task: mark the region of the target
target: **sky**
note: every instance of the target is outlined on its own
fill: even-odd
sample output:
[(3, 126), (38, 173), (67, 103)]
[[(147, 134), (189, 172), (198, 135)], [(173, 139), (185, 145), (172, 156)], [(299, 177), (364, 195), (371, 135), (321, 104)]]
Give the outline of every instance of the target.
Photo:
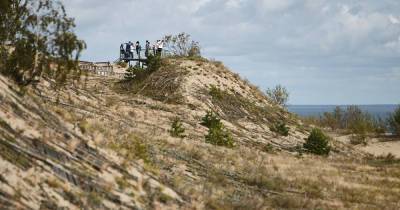
[(121, 42), (134, 41), (157, 40), (167, 34), (175, 34), (185, 32), (191, 35), (193, 40), (200, 42), (203, 57), (222, 61), (228, 67), (264, 90), (280, 84), (286, 87), (290, 93), (289, 104), (400, 104), (400, 0), (221, 0), (62, 0), (70, 16), (75, 18), (76, 27), (75, 31), (81, 39), (86, 41), (88, 48), (83, 54), (82, 60), (101, 61), (114, 61), (119, 55), (119, 46)]

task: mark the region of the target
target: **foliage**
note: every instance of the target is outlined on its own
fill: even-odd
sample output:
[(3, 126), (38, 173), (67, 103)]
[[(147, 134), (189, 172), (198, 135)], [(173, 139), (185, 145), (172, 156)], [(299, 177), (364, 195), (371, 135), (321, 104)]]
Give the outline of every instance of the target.
[(176, 56), (189, 57), (199, 57), (201, 56), (200, 47), (199, 43), (195, 41), (191, 40), (191, 39), (190, 35), (183, 32), (176, 35), (167, 35), (164, 37), (165, 43), (167, 48), (171, 50), (172, 55)]
[(87, 120), (83, 120), (79, 122), (78, 126), (80, 129), (82, 133), (82, 134), (86, 134), (88, 131), (90, 127), (90, 125), (88, 121)]
[(110, 148), (112, 149), (128, 160), (142, 159), (145, 163), (150, 163), (150, 158), (149, 147), (143, 139), (135, 135), (130, 134), (128, 137), (120, 139), (117, 141), (110, 143)]
[(223, 124), (217, 116), (212, 111), (208, 111), (206, 115), (202, 118), (202, 125), (208, 127), (209, 129), (208, 133), (205, 137), (206, 144), (207, 143), (208, 143), (219, 146), (232, 147), (234, 147), (234, 141), (229, 131), (225, 129), (224, 125)]
[(367, 132), (371, 132), (374, 131), (374, 127), (373, 120), (372, 116), (368, 113), (367, 112), (363, 112), (358, 106), (349, 106), (346, 111), (345, 114), (345, 119), (343, 123), (352, 133), (357, 134), (363, 135), (367, 133)]
[(271, 131), (279, 134), (283, 136), (288, 136), (289, 134), (289, 130), (290, 128), (286, 126), (286, 123), (282, 122), (277, 122), (279, 123), (275, 123), (270, 129)]
[(169, 131), (171, 136), (174, 137), (183, 138), (185, 137), (184, 132), (185, 132), (185, 128), (184, 128), (180, 118), (176, 117), (178, 118), (175, 118), (171, 126), (171, 129)]
[(328, 155), (330, 151), (329, 141), (329, 137), (324, 134), (320, 129), (315, 129), (317, 128), (313, 129), (303, 146), (308, 152), (313, 153), (319, 155)]
[(386, 155), (382, 155), (378, 156), (369, 155), (365, 157), (364, 158), (365, 161), (370, 164), (374, 166), (381, 166), (395, 164), (400, 164), (400, 159), (396, 157), (396, 156), (391, 153), (387, 153)]
[(127, 69), (125, 74), (124, 76), (125, 80), (141, 80), (147, 77), (148, 73), (145, 69), (134, 66), (132, 66)]
[(122, 68), (126, 68), (128, 65), (129, 64), (123, 61), (118, 61), (116, 64)]
[(286, 106), (287, 103), (289, 98), (289, 93), (285, 87), (281, 85), (278, 85), (272, 89), (268, 88), (266, 91), (267, 96), (271, 99), (273, 103), (283, 106)]
[(0, 2), (0, 72), (5, 75), (13, 79), (20, 85), (27, 85), (43, 76), (48, 76), (54, 78), (59, 85), (63, 84), (70, 78), (75, 79), (79, 79), (81, 71), (78, 67), (78, 61), (81, 51), (86, 47), (84, 42), (78, 39), (72, 30), (75, 27), (74, 20), (66, 15), (65, 9), (61, 2), (57, 0), (5, 0)]
[(231, 121), (247, 118), (255, 122), (260, 123), (267, 123), (271, 122), (282, 121), (282, 119), (276, 114), (283, 111), (280, 107), (265, 105), (256, 103), (248, 98), (245, 97), (238, 93), (232, 93), (226, 90), (222, 90), (212, 84), (208, 91), (208, 92), (212, 98), (212, 103), (216, 106), (218, 106), (223, 113), (225, 118)]
[(217, 124), (221, 123), (219, 118), (218, 117), (215, 113), (211, 111), (207, 111), (206, 115), (202, 118), (202, 120), (201, 125), (202, 125), (208, 128), (212, 127), (216, 124)]
[(331, 112), (326, 112), (319, 118), (309, 118), (306, 120), (312, 123), (323, 127), (327, 127), (333, 130), (337, 130), (339, 129), (355, 135), (353, 143), (360, 142), (360, 143), (364, 142), (367, 137), (369, 133), (373, 133), (380, 134), (385, 132), (386, 128), (386, 123), (382, 119), (375, 117), (375, 118), (367, 112), (362, 111), (358, 106), (348, 106), (345, 110), (338, 106)]
[(400, 136), (400, 105), (399, 105), (394, 112), (395, 113), (392, 113), (388, 121), (391, 129), (396, 135)]
[(360, 144), (367, 145), (367, 136), (362, 134), (358, 134), (360, 135), (352, 135), (350, 138), (350, 143), (354, 145), (358, 145)]
[(165, 61), (159, 56), (154, 56), (150, 54), (147, 58), (147, 70), (150, 72), (154, 72), (158, 70), (163, 66), (165, 65)]
[(165, 64), (161, 57), (157, 56), (149, 55), (147, 58), (147, 68), (141, 68), (138, 66), (132, 66), (127, 69), (125, 74), (124, 76), (125, 80), (129, 80), (142, 81), (145, 79), (154, 72), (158, 70), (163, 66), (165, 65)]
[(224, 92), (220, 89), (213, 85), (211, 85), (209, 92), (209, 93), (213, 98), (218, 99), (219, 99), (219, 100), (223, 98), (223, 96)]
[(206, 143), (208, 143), (219, 146), (232, 147), (234, 147), (234, 141), (230, 133), (230, 132), (227, 131), (221, 123), (221, 126), (217, 126), (209, 128), (209, 132), (208, 133), (205, 137)]
[(349, 126), (349, 130), (353, 135), (350, 140), (352, 144), (362, 144), (366, 145), (367, 143), (366, 138), (367, 140), (367, 135), (369, 131), (372, 131), (372, 126), (370, 123), (370, 121), (363, 119), (356, 119), (358, 120), (354, 120)]

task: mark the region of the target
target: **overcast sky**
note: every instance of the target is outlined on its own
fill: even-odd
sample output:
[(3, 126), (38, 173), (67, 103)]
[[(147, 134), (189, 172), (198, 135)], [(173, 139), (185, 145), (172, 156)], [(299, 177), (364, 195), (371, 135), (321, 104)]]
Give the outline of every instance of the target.
[(74, 17), (77, 25), (76, 33), (89, 44), (82, 59), (96, 61), (113, 61), (119, 56), (119, 44), (128, 40), (135, 41), (155, 40), (166, 34), (175, 34), (179, 32), (187, 32), (202, 45), (202, 53), (205, 57), (223, 61), (231, 70), (238, 73), (263, 89), (281, 84), (287, 87), (291, 94), (290, 104), (377, 104), (400, 103), (400, 0), (213, 0), (63, 0), (69, 15)]

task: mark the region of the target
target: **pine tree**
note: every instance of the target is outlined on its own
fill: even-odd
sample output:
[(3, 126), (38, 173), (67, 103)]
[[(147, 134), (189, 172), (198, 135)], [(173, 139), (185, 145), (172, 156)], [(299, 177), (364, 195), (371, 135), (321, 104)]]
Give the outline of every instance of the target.
[(68, 17), (64, 7), (60, 1), (56, 0), (2, 0), (0, 3), (0, 73), (14, 79), (19, 85), (27, 85), (44, 76), (50, 77), (56, 80), (57, 84), (64, 84), (68, 78), (79, 79), (80, 75), (80, 71), (78, 67), (78, 61), (81, 51), (85, 49), (86, 45), (83, 41), (78, 39), (72, 30), (75, 26), (73, 19)]
[(313, 129), (303, 146), (308, 152), (313, 153), (319, 155), (328, 155), (330, 151), (329, 140), (328, 136), (327, 136), (319, 129)]

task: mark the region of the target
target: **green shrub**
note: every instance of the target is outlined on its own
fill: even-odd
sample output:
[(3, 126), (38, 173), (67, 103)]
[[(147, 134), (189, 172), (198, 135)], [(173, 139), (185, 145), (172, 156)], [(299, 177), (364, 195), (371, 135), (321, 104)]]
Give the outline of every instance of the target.
[(207, 111), (206, 115), (202, 118), (202, 120), (201, 125), (206, 126), (204, 127), (210, 128), (217, 124), (220, 124), (221, 123), (219, 118), (218, 117), (215, 113), (211, 111)]
[(147, 58), (147, 71), (152, 72), (159, 70), (161, 67), (165, 65), (165, 60), (164, 60), (159, 56), (154, 56), (150, 54)]
[(201, 124), (209, 128), (208, 134), (205, 137), (206, 144), (207, 143), (209, 143), (217, 146), (234, 147), (234, 141), (229, 131), (225, 129), (225, 128), (223, 124), (217, 116), (213, 112), (209, 111), (208, 111), (206, 115), (203, 117), (202, 122)]
[(223, 98), (224, 94), (224, 92), (220, 89), (213, 85), (211, 85), (209, 92), (209, 93), (214, 99), (218, 99), (221, 100)]
[(132, 66), (127, 69), (125, 74), (124, 76), (125, 80), (143, 81), (145, 79), (149, 76), (154, 72), (161, 68), (161, 67), (166, 64), (162, 62), (164, 61), (159, 56), (155, 56), (149, 55), (147, 58), (147, 68), (142, 68), (138, 66)]
[(283, 122), (277, 122), (279, 123), (275, 123), (270, 129), (271, 131), (279, 134), (283, 136), (288, 136), (289, 134), (289, 130), (290, 128), (286, 126), (287, 125)]
[(234, 147), (234, 141), (230, 133), (223, 127), (225, 126), (215, 126), (217, 127), (213, 127), (209, 128), (209, 132), (208, 133), (205, 137), (206, 143), (208, 143), (219, 146), (232, 147)]
[(125, 74), (124, 76), (125, 80), (130, 80), (141, 81), (145, 79), (148, 76), (149, 72), (148, 72), (144, 69), (138, 67), (132, 66), (127, 69)]
[(180, 119), (181, 118), (175, 118), (171, 126), (171, 129), (169, 131), (171, 136), (174, 137), (183, 138), (185, 137), (184, 132), (185, 132), (185, 128), (184, 128)]
[(399, 136), (400, 136), (400, 105), (399, 105), (394, 112), (395, 113), (392, 113), (388, 121), (391, 129), (393, 133)]
[(319, 129), (314, 128), (307, 139), (303, 146), (308, 152), (313, 153), (319, 155), (328, 155), (330, 151), (329, 141), (329, 137), (327, 136)]
[(368, 132), (372, 129), (370, 124), (369, 121), (361, 120), (355, 120), (349, 128), (349, 132), (350, 131), (352, 135), (349, 142), (355, 145), (359, 144), (363, 144), (366, 145), (367, 143), (367, 136)]
[(141, 139), (136, 138), (134, 142), (134, 150), (132, 151), (135, 156), (139, 159), (142, 159), (145, 163), (149, 163), (150, 162), (149, 149), (148, 145)]

